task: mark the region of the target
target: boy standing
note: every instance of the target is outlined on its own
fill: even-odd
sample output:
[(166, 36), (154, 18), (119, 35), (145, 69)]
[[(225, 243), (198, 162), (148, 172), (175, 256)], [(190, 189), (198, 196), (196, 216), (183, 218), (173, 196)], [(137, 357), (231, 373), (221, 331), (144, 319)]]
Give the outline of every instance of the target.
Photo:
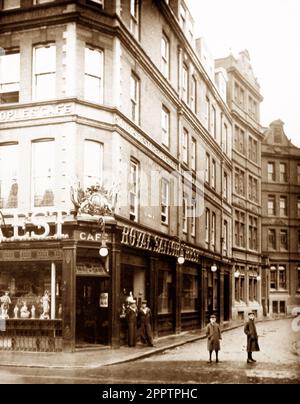
[(212, 362), (212, 352), (215, 351), (216, 355), (216, 363), (220, 362), (219, 361), (218, 357), (218, 353), (220, 349), (220, 340), (222, 339), (219, 324), (216, 323), (216, 316), (211, 314), (210, 318), (210, 322), (207, 326), (206, 331), (206, 335), (208, 339), (207, 343), (207, 347), (209, 352), (209, 360), (208, 364)]

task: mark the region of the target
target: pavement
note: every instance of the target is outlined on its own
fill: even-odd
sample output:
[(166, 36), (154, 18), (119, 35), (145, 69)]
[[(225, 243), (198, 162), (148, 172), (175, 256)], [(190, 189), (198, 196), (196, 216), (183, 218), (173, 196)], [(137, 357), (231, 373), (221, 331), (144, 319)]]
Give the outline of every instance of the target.
[[(103, 347), (92, 349), (78, 350), (73, 353), (61, 353), (20, 352), (0, 351), (0, 366), (36, 368), (71, 369), (94, 369), (106, 366), (120, 364), (148, 358), (185, 345), (205, 338), (204, 330), (195, 330), (197, 331), (184, 332), (177, 335), (173, 335), (159, 338), (155, 341), (155, 347), (148, 347), (138, 343), (135, 348), (123, 346), (119, 349), (113, 349), (109, 347)], [(242, 327), (240, 323), (227, 328), (222, 333)], [(292, 355), (300, 355), (298, 348)], [(262, 322), (261, 326), (266, 322)]]

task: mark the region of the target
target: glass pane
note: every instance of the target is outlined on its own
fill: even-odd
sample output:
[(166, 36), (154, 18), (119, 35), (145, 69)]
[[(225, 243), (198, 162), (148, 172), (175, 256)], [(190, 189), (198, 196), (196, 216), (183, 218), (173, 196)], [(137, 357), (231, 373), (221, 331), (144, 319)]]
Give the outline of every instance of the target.
[(86, 188), (93, 185), (102, 185), (103, 163), (103, 147), (100, 143), (92, 141), (85, 141), (84, 160), (84, 187)]
[(86, 100), (89, 100), (97, 103), (101, 103), (102, 101), (101, 81), (99, 78), (90, 76), (86, 74), (85, 77), (85, 94), (84, 96)]
[(3, 4), (3, 8), (4, 10), (8, 9), (19, 8), (20, 6), (20, 0), (4, 0)]
[(51, 73), (47, 74), (37, 75), (36, 77), (35, 98), (41, 100), (54, 99), (56, 95), (56, 74), (54, 73)]
[(18, 161), (19, 163), (18, 154), (18, 145), (10, 145), (8, 146), (1, 146), (0, 149), (0, 208), (17, 208), (18, 202)]
[(85, 48), (85, 73), (92, 76), (100, 78), (102, 77), (103, 61), (103, 55), (102, 51), (92, 49), (88, 48)]
[(54, 206), (54, 158), (55, 160), (54, 148), (55, 144), (54, 141), (48, 141), (42, 142), (32, 143), (32, 155), (33, 153), (32, 161), (33, 181), (34, 203), (34, 207), (43, 206)]
[(0, 56), (0, 84), (2, 84), (19, 83), (20, 79), (20, 55), (19, 53), (16, 53), (12, 54), (4, 55)]
[(172, 275), (171, 271), (160, 270), (158, 273), (158, 313), (161, 314), (173, 313), (172, 290), (173, 288)]
[(41, 47), (35, 48), (35, 74), (48, 73), (54, 73), (56, 70), (56, 48), (55, 44), (47, 47)]

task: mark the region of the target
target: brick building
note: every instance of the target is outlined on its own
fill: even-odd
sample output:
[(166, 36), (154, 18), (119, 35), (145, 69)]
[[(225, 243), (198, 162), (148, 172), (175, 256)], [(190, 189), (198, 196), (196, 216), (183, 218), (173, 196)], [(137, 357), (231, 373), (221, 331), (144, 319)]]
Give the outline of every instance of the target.
[(284, 132), (284, 124), (280, 119), (271, 123), (265, 134), (262, 146), (262, 213), (263, 217), (262, 226), (262, 246), (263, 254), (268, 257), (269, 265), (266, 273), (263, 291), (265, 299), (264, 314), (273, 317), (291, 314), (292, 310), (300, 305), (300, 255), (299, 251), (300, 237), (300, 149), (293, 145)]

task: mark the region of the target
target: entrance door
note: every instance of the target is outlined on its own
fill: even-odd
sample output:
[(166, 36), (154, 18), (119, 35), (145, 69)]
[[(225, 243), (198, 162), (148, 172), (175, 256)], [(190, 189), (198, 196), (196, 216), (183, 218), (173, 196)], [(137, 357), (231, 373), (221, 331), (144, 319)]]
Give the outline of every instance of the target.
[(107, 278), (93, 277), (77, 277), (76, 286), (76, 345), (97, 344), (108, 344), (108, 293), (109, 282)]

